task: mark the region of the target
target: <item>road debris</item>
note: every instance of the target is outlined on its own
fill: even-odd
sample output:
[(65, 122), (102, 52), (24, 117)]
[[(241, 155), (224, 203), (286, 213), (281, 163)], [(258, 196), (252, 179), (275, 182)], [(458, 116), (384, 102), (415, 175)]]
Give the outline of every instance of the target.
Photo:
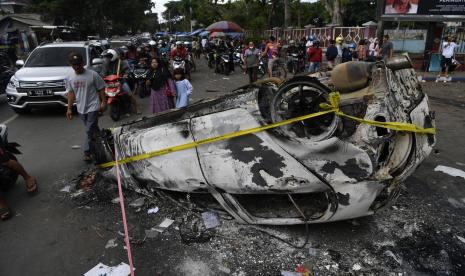
[(69, 193), (70, 193), (71, 189), (71, 185), (68, 185), (64, 187), (60, 190), (60, 192)]
[(123, 262), (117, 266), (112, 267), (105, 265), (101, 263), (98, 264), (93, 268), (84, 274), (84, 276), (127, 276), (131, 274), (130, 267), (125, 263)]
[(112, 248), (114, 248), (118, 246), (118, 244), (116, 242), (116, 238), (112, 239), (110, 239), (105, 246), (105, 249)]
[(152, 228), (152, 229), (157, 231), (161, 233), (163, 233), (174, 221), (174, 220), (167, 218), (165, 218), (162, 223), (161, 223), (157, 226)]
[(157, 207), (153, 207), (155, 208), (151, 208), (147, 210), (147, 213), (150, 214), (156, 214), (159, 210), (159, 208)]
[(465, 179), (465, 171), (462, 171), (462, 170), (450, 167), (441, 165), (439, 165), (433, 170), (436, 171), (442, 172), (455, 177), (461, 177)]
[(155, 238), (159, 236), (160, 232), (154, 229), (148, 229), (150, 230), (145, 230), (145, 234), (146, 238)]
[(214, 212), (204, 212), (200, 215), (202, 215), (203, 222), (206, 228), (206, 229), (210, 229), (218, 227), (221, 224), (219, 218), (218, 214)]
[(139, 197), (141, 198), (138, 198), (130, 203), (129, 206), (134, 208), (138, 208), (142, 207), (145, 203), (145, 198), (143, 197)]
[(79, 149), (82, 147), (79, 145), (74, 145), (70, 147), (73, 149)]
[(110, 201), (114, 204), (119, 204), (120, 202), (120, 198), (118, 197), (115, 198)]
[[(458, 240), (459, 239), (462, 243), (465, 243), (465, 238), (458, 236), (456, 236)], [(465, 257), (465, 256), (464, 255), (464, 257)]]

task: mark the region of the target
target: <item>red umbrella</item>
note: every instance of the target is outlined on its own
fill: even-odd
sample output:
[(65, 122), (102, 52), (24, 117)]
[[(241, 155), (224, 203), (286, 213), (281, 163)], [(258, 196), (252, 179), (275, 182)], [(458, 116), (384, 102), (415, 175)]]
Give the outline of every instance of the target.
[(241, 27), (235, 23), (233, 22), (224, 21), (220, 21), (215, 23), (214, 23), (207, 27), (206, 30), (212, 32), (241, 32), (243, 31)]
[(211, 38), (224, 37), (227, 35), (223, 32), (212, 32), (210, 35)]

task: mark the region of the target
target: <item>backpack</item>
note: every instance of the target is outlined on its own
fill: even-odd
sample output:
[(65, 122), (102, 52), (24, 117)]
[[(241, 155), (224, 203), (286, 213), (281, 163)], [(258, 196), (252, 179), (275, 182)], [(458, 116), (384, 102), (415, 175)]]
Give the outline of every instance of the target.
[(347, 48), (343, 48), (342, 53), (342, 62), (352, 61), (352, 56), (353, 58), (351, 51)]

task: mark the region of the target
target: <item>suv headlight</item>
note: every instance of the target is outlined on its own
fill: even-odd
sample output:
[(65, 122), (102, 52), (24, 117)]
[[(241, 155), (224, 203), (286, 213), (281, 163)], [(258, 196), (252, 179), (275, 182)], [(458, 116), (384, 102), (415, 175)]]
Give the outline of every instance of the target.
[(10, 83), (8, 84), (14, 88), (20, 87), (19, 86), (19, 80), (14, 76), (16, 75), (13, 75), (10, 80), (9, 82)]

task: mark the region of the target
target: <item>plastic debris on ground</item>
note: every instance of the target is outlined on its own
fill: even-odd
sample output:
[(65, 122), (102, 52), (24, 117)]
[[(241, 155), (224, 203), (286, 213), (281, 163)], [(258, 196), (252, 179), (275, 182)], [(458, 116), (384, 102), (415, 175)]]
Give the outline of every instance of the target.
[(130, 266), (123, 262), (117, 266), (111, 267), (108, 266), (101, 263), (98, 264), (93, 268), (83, 275), (86, 276), (126, 276), (130, 275)]
[(465, 171), (462, 171), (462, 170), (450, 167), (439, 165), (433, 170), (436, 171), (437, 171), (445, 173), (455, 177), (461, 177), (465, 179)]
[(105, 249), (112, 248), (114, 248), (118, 246), (118, 244), (116, 242), (116, 238), (114, 239), (110, 239), (105, 246)]
[(143, 206), (145, 202), (145, 198), (141, 197), (142, 198), (139, 198), (130, 203), (129, 206), (134, 208), (138, 208)]
[(119, 204), (120, 202), (120, 198), (118, 197), (115, 198), (110, 201), (115, 204)]
[(458, 236), (456, 236), (458, 240), (459, 239), (462, 243), (465, 243), (465, 238)]
[(95, 182), (96, 178), (96, 171), (92, 172), (88, 175), (83, 177), (79, 183), (80, 188), (86, 191), (91, 189), (91, 188)]
[(159, 208), (157, 207), (153, 207), (155, 208), (151, 208), (147, 210), (147, 213), (150, 214), (156, 214), (159, 210)]
[(68, 185), (64, 187), (59, 191), (61, 192), (70, 193), (71, 187), (71, 185)]
[(174, 221), (174, 220), (167, 218), (165, 218), (164, 221), (157, 226), (151, 229), (157, 231), (161, 233), (165, 231)]
[(74, 145), (70, 147), (73, 149), (79, 149), (82, 147), (78, 145)]
[(213, 212), (203, 212), (202, 214), (202, 218), (206, 229), (210, 229), (218, 227), (221, 224), (219, 218), (218, 214)]
[(146, 238), (154, 238), (159, 237), (157, 236), (161, 233), (160, 232), (154, 229), (148, 229), (150, 230), (145, 230), (145, 234)]

